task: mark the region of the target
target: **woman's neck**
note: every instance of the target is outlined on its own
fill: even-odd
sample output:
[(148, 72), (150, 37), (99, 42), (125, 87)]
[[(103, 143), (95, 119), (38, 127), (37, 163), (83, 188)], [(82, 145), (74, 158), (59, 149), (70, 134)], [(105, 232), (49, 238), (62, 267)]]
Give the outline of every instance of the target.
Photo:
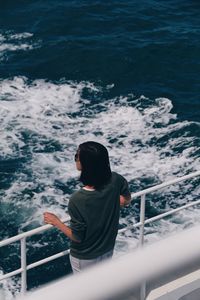
[(86, 185), (83, 187), (83, 189), (91, 191), (94, 191), (95, 190), (94, 186)]

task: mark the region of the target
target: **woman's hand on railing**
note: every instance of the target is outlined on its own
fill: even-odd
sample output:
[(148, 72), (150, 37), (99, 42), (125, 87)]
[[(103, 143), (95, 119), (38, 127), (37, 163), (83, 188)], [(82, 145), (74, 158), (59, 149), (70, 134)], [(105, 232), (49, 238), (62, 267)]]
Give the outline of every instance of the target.
[(64, 224), (55, 214), (47, 212), (46, 212), (42, 215), (44, 215), (44, 222), (50, 224), (54, 226), (58, 229), (62, 231), (65, 235), (73, 241), (80, 243), (79, 242), (81, 241), (74, 236), (72, 231), (70, 227)]
[(60, 222), (61, 224), (61, 220), (54, 214), (49, 212), (46, 212), (42, 215), (44, 215), (44, 222), (48, 224), (50, 224), (54, 226), (57, 226)]
[(129, 205), (131, 201), (131, 194), (126, 196), (120, 195), (120, 206), (123, 207)]

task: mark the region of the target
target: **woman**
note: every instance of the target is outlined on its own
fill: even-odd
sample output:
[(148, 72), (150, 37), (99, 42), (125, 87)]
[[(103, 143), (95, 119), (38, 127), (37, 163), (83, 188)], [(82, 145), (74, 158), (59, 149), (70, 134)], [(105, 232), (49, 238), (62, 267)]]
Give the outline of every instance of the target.
[(108, 153), (107, 149), (101, 144), (93, 141), (89, 141), (79, 145), (77, 152), (75, 156), (76, 167), (81, 173), (80, 177), (83, 187), (77, 191), (70, 197), (68, 211), (71, 218), (70, 226), (65, 225), (56, 215), (48, 212), (44, 213), (44, 221), (56, 227), (64, 233), (71, 240), (70, 253), (70, 260), (72, 267), (74, 273), (79, 272), (87, 267), (112, 256), (118, 230), (120, 206), (129, 205), (131, 197), (128, 187), (128, 184), (124, 177), (114, 172), (111, 172)]

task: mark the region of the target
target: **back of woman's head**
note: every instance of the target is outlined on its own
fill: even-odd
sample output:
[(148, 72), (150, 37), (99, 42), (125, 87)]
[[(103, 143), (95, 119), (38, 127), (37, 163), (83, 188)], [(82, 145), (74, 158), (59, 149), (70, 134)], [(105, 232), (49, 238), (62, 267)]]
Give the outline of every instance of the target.
[(78, 152), (79, 159), (81, 164), (81, 173), (80, 180), (84, 185), (88, 185), (93, 186), (97, 189), (101, 188), (102, 187), (109, 182), (109, 181), (111, 177), (111, 173), (108, 153), (107, 149), (101, 144), (93, 141), (89, 141), (79, 145)]

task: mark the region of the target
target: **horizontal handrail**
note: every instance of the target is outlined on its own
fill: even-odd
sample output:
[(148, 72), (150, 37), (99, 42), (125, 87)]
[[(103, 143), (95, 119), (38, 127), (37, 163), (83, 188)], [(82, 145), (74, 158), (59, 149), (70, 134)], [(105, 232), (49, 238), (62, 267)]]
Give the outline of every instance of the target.
[[(198, 176), (200, 176), (200, 171), (198, 171), (187, 175), (183, 176), (166, 182), (161, 184), (159, 184), (149, 188), (143, 190), (132, 194), (131, 196), (132, 200), (135, 198), (151, 193), (158, 190), (185, 180)], [(45, 231), (53, 227), (52, 225), (47, 224), (26, 232), (22, 233), (19, 234), (13, 237), (7, 239), (0, 242), (0, 247), (5, 246), (11, 243), (18, 241), (23, 238), (25, 237), (29, 237), (33, 235), (41, 233), (43, 231)], [(69, 221), (70, 219), (69, 215), (67, 218), (63, 219), (63, 221), (64, 223)]]
[(19, 274), (22, 272), (22, 268), (20, 268), (16, 270), (8, 273), (0, 276), (0, 281), (8, 278)]
[(29, 265), (27, 265), (27, 270), (29, 270), (33, 268), (41, 265), (56, 259), (64, 256), (68, 254), (69, 254), (70, 250), (69, 252), (69, 248), (68, 250), (65, 250), (58, 253), (54, 255), (47, 257), (46, 258), (36, 262)]
[[(183, 268), (200, 259), (200, 243), (197, 243), (197, 237), (200, 231), (200, 225), (184, 231), (137, 250), (124, 255), (119, 259), (110, 260), (97, 265), (76, 276), (69, 276), (59, 280), (51, 284), (29, 292), (26, 296), (17, 298), (17, 300), (39, 300), (43, 299), (54, 300), (66, 300), (66, 294), (68, 299), (73, 300), (85, 300), (120, 299), (130, 299), (134, 298), (133, 294), (138, 285), (144, 282), (162, 278), (178, 269)], [(180, 298), (176, 295), (173, 299)], [(91, 288), (87, 287), (89, 282)], [(167, 297), (168, 292), (165, 299), (172, 299)]]
[[(169, 211), (158, 215), (148, 219), (144, 221), (145, 226), (146, 225), (151, 223), (155, 221), (157, 221), (163, 218), (176, 213), (180, 211), (196, 205), (200, 204), (200, 200), (198, 200), (180, 207)], [(126, 226), (126, 227), (119, 230), (119, 233), (125, 232), (127, 230), (131, 228), (136, 228), (141, 226), (143, 224), (140, 222), (133, 224)]]
[[(157, 216), (150, 218), (144, 222), (145, 224), (146, 225), (153, 222), (161, 219), (165, 217), (173, 214), (187, 208), (200, 204), (200, 200), (197, 200), (197, 201), (187, 204), (179, 208), (174, 209), (168, 212), (166, 212)], [(27, 270), (29, 270), (46, 263), (69, 254), (69, 249), (60, 252), (54, 255), (47, 257), (44, 259), (38, 261), (31, 264), (27, 265)], [(0, 281), (21, 273), (22, 272), (22, 268), (16, 270), (1, 276), (0, 277)], [(140, 227), (142, 223), (140, 222), (136, 223), (126, 227), (119, 230), (119, 233), (121, 233), (129, 229), (130, 228), (135, 228)], [(47, 227), (46, 225), (42, 227)], [(47, 226), (50, 227), (52, 226)]]
[(168, 216), (178, 212), (187, 208), (198, 205), (199, 203), (200, 205), (200, 200), (196, 200), (198, 201), (195, 201), (191, 203), (187, 204), (183, 206), (172, 210), (168, 212), (163, 213), (159, 215), (146, 220), (145, 223), (146, 224), (148, 224), (161, 219)]
[[(197, 200), (197, 201), (187, 204), (179, 208), (174, 209), (168, 212), (166, 212), (157, 216), (150, 218), (144, 222), (145, 224), (146, 225), (153, 222), (161, 219), (165, 217), (173, 214), (187, 208), (200, 204), (200, 200)], [(46, 258), (33, 263), (29, 265), (27, 265), (27, 270), (29, 270), (36, 267), (51, 261), (64, 256), (68, 254), (69, 252), (69, 250), (65, 250), (63, 251), (58, 253), (54, 255), (47, 257)], [(7, 275), (0, 276), (0, 281), (9, 277), (19, 274), (22, 270), (21, 268), (17, 270), (6, 274)], [(119, 230), (119, 233), (121, 233), (129, 229), (130, 228), (135, 228), (140, 227), (142, 223), (140, 222), (138, 222), (138, 223), (128, 226)]]
[[(17, 235), (7, 239), (0, 242), (0, 247), (5, 246), (12, 243), (16, 242), (22, 239), (22, 238), (26, 238), (34, 235), (37, 234), (42, 233), (40, 232), (45, 231), (53, 227), (52, 225), (47, 224), (31, 230), (23, 233), (21, 233)], [(70, 219), (69, 215), (67, 218), (63, 219), (63, 221), (64, 223), (69, 221)]]
[[(47, 230), (54, 226), (47, 224), (29, 231), (7, 239), (0, 242), (0, 247), (16, 242), (20, 240), (24, 242), (22, 244), (24, 248), (25, 249), (21, 249), (21, 254), (23, 258), (21, 258), (21, 264), (22, 262), (21, 268), (12, 272), (6, 274), (0, 277), (0, 281), (15, 275), (22, 273), (23, 277), (22, 284), (22, 292), (26, 291), (26, 271), (38, 266), (46, 263), (55, 259), (63, 256), (69, 253), (69, 250), (65, 250), (61, 252), (26, 266), (26, 255), (25, 257), (26, 249), (25, 242), (27, 237), (29, 237)], [(127, 227), (119, 230), (119, 232), (125, 231), (131, 227), (132, 228), (141, 227), (140, 238), (142, 234), (142, 237), (140, 244), (143, 245), (144, 225), (145, 225), (175, 213), (186, 208), (199, 204), (200, 204), (200, 200), (187, 204), (181, 207), (159, 215), (154, 217), (147, 220), (146, 221), (144, 217), (145, 213), (145, 195), (179, 182), (193, 178), (200, 175), (200, 171), (199, 171), (183, 176), (152, 187), (132, 194), (132, 200), (138, 197), (141, 197), (141, 204), (143, 208), (140, 217), (140, 221), (136, 224)], [(70, 217), (69, 216), (63, 220), (64, 223), (69, 221)]]
[[(69, 250), (64, 250), (54, 255), (47, 257), (44, 259), (38, 261), (31, 264), (27, 265), (26, 269), (29, 270), (41, 265), (42, 265), (48, 262), (52, 261), (56, 259), (64, 256), (68, 254), (69, 254)], [(10, 277), (20, 274), (22, 272), (22, 268), (20, 268), (18, 269), (13, 271), (6, 274), (0, 276), (0, 281), (1, 281)]]

